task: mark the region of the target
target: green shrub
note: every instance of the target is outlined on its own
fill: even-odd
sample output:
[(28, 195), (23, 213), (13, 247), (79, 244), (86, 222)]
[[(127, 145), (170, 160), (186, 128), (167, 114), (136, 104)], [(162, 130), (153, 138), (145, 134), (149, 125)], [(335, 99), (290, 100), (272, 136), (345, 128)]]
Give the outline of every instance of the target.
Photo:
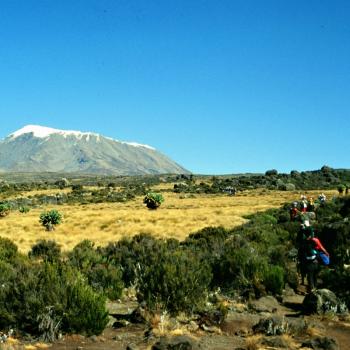
[(105, 306), (106, 302), (105, 297), (93, 291), (91, 287), (87, 285), (83, 278), (79, 277), (75, 278), (75, 282), (67, 286), (67, 293), (66, 297), (67, 302), (64, 315), (62, 322), (63, 327), (66, 332), (93, 335), (102, 333), (106, 326), (109, 320), (108, 313)]
[(259, 255), (257, 251), (250, 245), (242, 240), (237, 246), (237, 242), (232, 241), (226, 244), (224, 253), (218, 258), (217, 263), (214, 268), (215, 285), (224, 289), (230, 292), (237, 291), (241, 294), (243, 294), (250, 291), (255, 293), (257, 289), (261, 284), (264, 273), (267, 267), (267, 258)]
[(7, 203), (3, 203), (1, 204), (0, 205), (0, 217), (4, 217), (8, 215), (10, 211), (11, 208), (10, 207)]
[(164, 250), (153, 256), (149, 259), (148, 263), (140, 266), (140, 270), (138, 278), (138, 295), (139, 301), (145, 301), (151, 310), (167, 310), (172, 314), (176, 314), (182, 311), (189, 313), (202, 308), (206, 300), (207, 292), (212, 276), (210, 268), (206, 262), (201, 261), (193, 254), (189, 251), (184, 250), (172, 251), (168, 251)]
[(30, 210), (31, 209), (27, 206), (20, 206), (18, 210), (19, 210), (20, 213), (28, 213)]
[(1, 274), (0, 279), (1, 284), (0, 293), (0, 328), (14, 327), (20, 330), (38, 336), (45, 341), (53, 341), (62, 332), (77, 332), (89, 335), (101, 333), (108, 322), (108, 314), (105, 308), (105, 297), (95, 293), (82, 277), (77, 270), (63, 264), (29, 264), (25, 261), (15, 267), (0, 261)]
[(94, 247), (94, 243), (88, 240), (84, 240), (74, 247), (73, 251), (68, 254), (68, 263), (78, 269), (85, 276), (86, 276), (89, 283), (95, 291), (102, 293), (110, 299), (117, 299), (121, 297), (124, 286), (122, 278), (122, 273), (118, 265), (114, 265), (107, 261), (107, 258), (102, 256)]
[(265, 172), (265, 176), (276, 176), (278, 175), (278, 171), (275, 169), (270, 169), (272, 170), (268, 170)]
[(60, 247), (55, 241), (49, 240), (39, 240), (36, 244), (32, 246), (31, 250), (28, 255), (32, 258), (40, 258), (44, 260), (45, 261), (52, 262), (56, 261), (60, 259), (61, 251)]
[(268, 291), (275, 295), (281, 295), (284, 287), (284, 270), (282, 267), (278, 266), (271, 266), (265, 270), (263, 281), (267, 291)]
[(12, 261), (10, 260), (12, 260), (17, 256), (18, 248), (10, 239), (6, 238), (0, 237), (0, 260)]
[(157, 209), (164, 201), (162, 194), (153, 192), (150, 192), (146, 194), (143, 201), (149, 209)]
[(120, 269), (110, 264), (99, 264), (91, 268), (87, 275), (89, 283), (93, 288), (94, 290), (99, 292), (103, 294), (110, 299), (113, 300), (119, 299), (122, 295), (124, 284), (122, 280), (122, 273)]
[(41, 213), (39, 221), (46, 229), (47, 231), (51, 231), (54, 230), (54, 227), (62, 222), (62, 214), (61, 214), (56, 210), (54, 209), (49, 211)]
[(346, 188), (346, 186), (342, 184), (341, 184), (339, 185), (338, 185), (337, 189), (339, 193), (339, 194), (343, 194)]
[(296, 187), (293, 183), (286, 183), (284, 189), (282, 190), (289, 191), (295, 191)]
[(95, 265), (99, 263), (102, 259), (100, 255), (94, 248), (94, 243), (89, 240), (83, 240), (82, 242), (78, 243), (68, 255), (69, 263), (74, 267), (85, 273), (91, 269)]
[(155, 238), (149, 234), (139, 234), (130, 239), (126, 239), (126, 238), (114, 243), (109, 243), (105, 248), (99, 248), (99, 253), (105, 256), (108, 262), (117, 267), (121, 267), (123, 275), (123, 280), (125, 285), (128, 286), (135, 284), (138, 270), (140, 265), (144, 265), (153, 255), (157, 255), (162, 246), (168, 244), (167, 241), (162, 241)]

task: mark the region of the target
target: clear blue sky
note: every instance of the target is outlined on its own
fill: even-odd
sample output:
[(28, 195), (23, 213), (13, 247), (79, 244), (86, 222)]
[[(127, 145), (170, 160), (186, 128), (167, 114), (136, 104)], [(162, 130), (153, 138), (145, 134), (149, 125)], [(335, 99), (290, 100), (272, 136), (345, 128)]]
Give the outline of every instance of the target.
[(157, 0), (71, 0), (67, 1), (19, 0), (0, 0), (0, 139), (27, 124), (36, 124), (62, 129), (93, 131), (122, 140), (150, 144), (195, 173), (216, 174), (247, 172), (262, 172), (273, 167), (280, 171), (319, 169), (324, 164), (337, 168), (350, 168), (350, 1), (324, 0), (255, 0)]

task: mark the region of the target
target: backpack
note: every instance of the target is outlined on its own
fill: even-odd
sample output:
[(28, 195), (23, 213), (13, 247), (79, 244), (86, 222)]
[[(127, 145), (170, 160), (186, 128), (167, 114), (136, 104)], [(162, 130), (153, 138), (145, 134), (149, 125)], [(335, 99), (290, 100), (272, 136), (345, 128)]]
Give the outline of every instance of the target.
[(330, 260), (329, 255), (328, 257), (325, 253), (321, 252), (318, 252), (318, 260), (322, 265), (327, 266), (330, 264)]

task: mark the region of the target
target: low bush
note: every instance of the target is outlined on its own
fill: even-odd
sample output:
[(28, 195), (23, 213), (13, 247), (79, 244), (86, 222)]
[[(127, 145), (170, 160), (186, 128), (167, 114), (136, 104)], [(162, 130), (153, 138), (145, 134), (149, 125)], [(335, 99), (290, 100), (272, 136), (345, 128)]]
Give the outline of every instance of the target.
[(30, 258), (40, 258), (44, 261), (50, 262), (54, 262), (59, 260), (61, 255), (61, 249), (59, 245), (54, 241), (50, 240), (40, 240), (34, 245), (33, 245), (28, 255), (29, 255)]
[(110, 299), (117, 299), (121, 297), (124, 286), (122, 278), (122, 273), (118, 264), (114, 265), (107, 261), (106, 257), (102, 256), (100, 252), (94, 248), (94, 243), (88, 240), (85, 240), (74, 247), (73, 251), (68, 254), (68, 263), (80, 271), (85, 276), (86, 276), (89, 283), (95, 291), (102, 293)]
[(2, 287), (0, 291), (0, 328), (7, 328), (12, 327), (40, 337), (44, 340), (53, 341), (60, 332), (76, 332), (89, 335), (101, 333), (108, 322), (108, 314), (105, 308), (105, 298), (94, 292), (86, 283), (77, 270), (63, 264), (31, 264), (25, 261), (15, 268), (8, 264), (0, 261), (1, 272), (0, 279)]
[(20, 206), (18, 210), (19, 210), (20, 213), (28, 213), (30, 210), (31, 209), (27, 206)]
[(166, 310), (173, 314), (177, 314), (182, 311), (189, 313), (203, 308), (207, 297), (207, 292), (212, 276), (211, 270), (207, 263), (200, 261), (194, 254), (186, 250), (171, 251), (163, 250), (154, 256), (144, 265), (140, 266), (137, 286), (138, 290), (139, 301), (145, 301), (148, 307), (152, 310)]
[(236, 291), (240, 294), (253, 293), (260, 288), (267, 265), (267, 258), (259, 255), (255, 248), (243, 239), (237, 239), (226, 242), (224, 253), (218, 258), (213, 270), (214, 276), (214, 285), (230, 292)]
[(275, 295), (281, 295), (284, 287), (284, 273), (285, 273), (283, 268), (279, 266), (271, 266), (265, 270), (263, 278), (263, 283), (267, 291), (268, 291)]
[(18, 251), (18, 248), (10, 239), (6, 238), (0, 237), (0, 260), (8, 261), (12, 261), (17, 255)]

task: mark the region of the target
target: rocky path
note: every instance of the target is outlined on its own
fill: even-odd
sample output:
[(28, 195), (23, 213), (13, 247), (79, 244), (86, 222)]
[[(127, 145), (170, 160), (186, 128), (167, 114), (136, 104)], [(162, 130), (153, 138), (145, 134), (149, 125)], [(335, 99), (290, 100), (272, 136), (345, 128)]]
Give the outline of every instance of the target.
[(154, 320), (152, 328), (144, 323), (138, 323), (135, 314), (130, 318), (131, 312), (138, 305), (133, 301), (109, 304), (110, 313), (115, 316), (119, 315), (119, 322), (111, 318), (111, 326), (107, 328), (101, 336), (84, 337), (79, 335), (66, 336), (53, 344), (33, 343), (8, 343), (0, 345), (0, 349), (9, 350), (24, 349), (31, 350), (49, 348), (53, 350), (101, 350), (106, 349), (127, 350), (164, 350), (168, 349), (177, 350), (189, 350), (194, 349), (208, 350), (245, 349), (249, 350), (296, 349), (306, 350), (310, 349), (321, 350), (350, 350), (350, 318), (327, 315), (319, 316), (306, 316), (302, 314), (302, 303), (305, 295), (295, 294), (292, 290), (287, 290), (282, 298), (278, 301), (270, 295), (248, 303), (240, 303), (236, 301), (226, 300), (229, 310), (227, 317), (219, 326), (211, 326), (193, 320), (164, 318), (164, 320)]

